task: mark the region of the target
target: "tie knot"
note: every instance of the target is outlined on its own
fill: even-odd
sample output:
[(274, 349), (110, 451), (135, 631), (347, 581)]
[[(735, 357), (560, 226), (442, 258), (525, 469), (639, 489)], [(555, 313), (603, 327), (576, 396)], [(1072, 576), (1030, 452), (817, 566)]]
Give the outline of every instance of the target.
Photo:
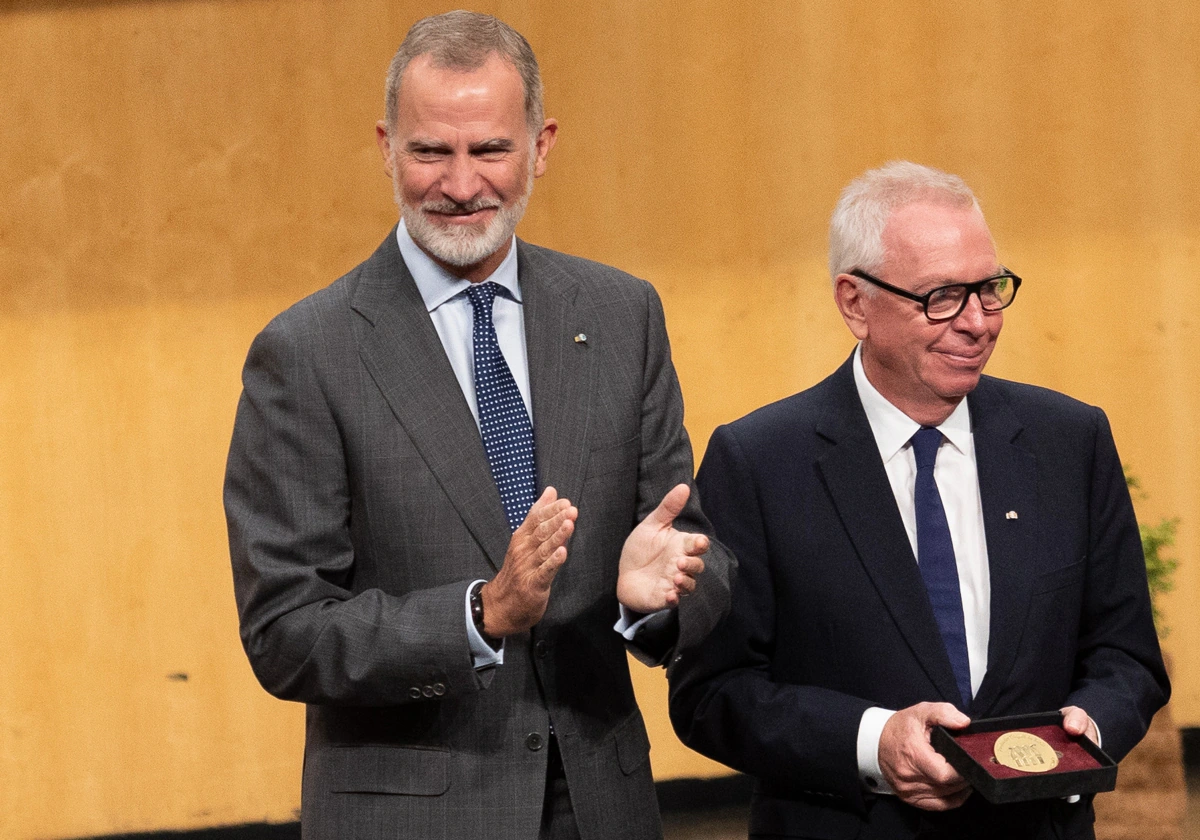
[(942, 434), (938, 429), (930, 427), (923, 427), (914, 434), (911, 440), (918, 470), (929, 469), (933, 468), (942, 439)]
[(493, 304), (499, 288), (495, 282), (489, 281), (482, 283), (473, 283), (465, 290), (473, 307), (476, 320), (491, 321)]

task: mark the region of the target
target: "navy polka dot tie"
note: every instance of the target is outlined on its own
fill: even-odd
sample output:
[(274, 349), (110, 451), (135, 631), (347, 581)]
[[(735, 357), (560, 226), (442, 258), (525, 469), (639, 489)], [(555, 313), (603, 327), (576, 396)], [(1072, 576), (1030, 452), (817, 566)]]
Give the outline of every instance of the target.
[(492, 475), (497, 486), (510, 528), (515, 531), (523, 521), (536, 498), (536, 476), (533, 428), (520, 392), (500, 349), (493, 321), (492, 308), (499, 286), (491, 281), (472, 285), (466, 291), (474, 310), (473, 329), (473, 346), (475, 369), (475, 387), (482, 438)]
[(962, 701), (960, 708), (966, 710), (972, 699), (970, 672), (963, 608), (955, 555), (946, 516), (934, 475), (935, 462), (943, 435), (936, 428), (923, 427), (911, 439), (917, 467), (915, 486), (915, 506), (919, 569), (926, 586), (935, 617), (955, 675)]

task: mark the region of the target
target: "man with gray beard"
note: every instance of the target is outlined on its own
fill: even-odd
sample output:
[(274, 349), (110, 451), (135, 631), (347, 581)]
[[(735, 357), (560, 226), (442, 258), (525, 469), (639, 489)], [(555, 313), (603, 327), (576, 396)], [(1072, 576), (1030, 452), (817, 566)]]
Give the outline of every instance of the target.
[(703, 638), (727, 608), (733, 560), (714, 540), (694, 496), (691, 455), (660, 302), (651, 286), (618, 270), (519, 242), (513, 232), (557, 137), (557, 122), (544, 118), (538, 65), (524, 37), (491, 16), (454, 11), (414, 24), (388, 69), (386, 111), (376, 134), (402, 219), (373, 255), (347, 275), (276, 317), (255, 340), (248, 357), (226, 476), (225, 500), (243, 644), (257, 677), (272, 695), (308, 704), (301, 824), (305, 838), (640, 838), (661, 836), (644, 724), (635, 703), (625, 651), (658, 666)]

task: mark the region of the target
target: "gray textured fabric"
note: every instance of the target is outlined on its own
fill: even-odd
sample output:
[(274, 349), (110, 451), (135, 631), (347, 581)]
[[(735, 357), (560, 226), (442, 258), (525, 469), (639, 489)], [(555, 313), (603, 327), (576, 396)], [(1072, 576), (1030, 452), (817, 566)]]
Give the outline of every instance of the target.
[[(308, 703), (301, 827), (306, 840), (373, 838), (537, 838), (545, 790), (546, 742), (552, 722), (560, 744), (575, 814), (583, 839), (657, 837), (661, 834), (648, 757), (649, 742), (632, 692), (623, 640), (615, 633), (617, 561), (624, 538), (672, 485), (692, 479), (692, 457), (659, 300), (649, 284), (605, 266), (518, 243), (541, 489), (550, 484), (580, 507), (580, 519), (544, 618), (531, 632), (508, 638), (503, 666), (476, 673), (469, 652), (462, 605), (470, 580), (492, 577), (502, 563), (510, 533), (475, 423), (392, 234), (369, 259), (338, 281), (278, 315), (255, 340), (248, 355), (227, 471), (225, 499), (243, 643), (257, 678), (272, 695)], [(715, 543), (697, 592), (682, 603), (677, 622), (638, 641), (635, 656), (659, 664), (704, 636), (727, 608), (732, 558)], [(677, 525), (684, 530), (710, 532), (694, 496)]]

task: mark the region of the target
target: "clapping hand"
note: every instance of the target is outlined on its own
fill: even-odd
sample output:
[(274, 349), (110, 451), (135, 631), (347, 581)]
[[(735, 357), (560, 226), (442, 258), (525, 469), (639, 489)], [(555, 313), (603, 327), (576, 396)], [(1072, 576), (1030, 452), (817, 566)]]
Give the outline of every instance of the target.
[(620, 560), (617, 594), (619, 602), (631, 611), (646, 614), (677, 606), (681, 598), (695, 590), (697, 576), (705, 569), (701, 555), (710, 547), (706, 535), (682, 532), (673, 527), (674, 520), (682, 511), (690, 495), (690, 487), (681, 483), (667, 493), (657, 507), (631, 533), (624, 544)]

